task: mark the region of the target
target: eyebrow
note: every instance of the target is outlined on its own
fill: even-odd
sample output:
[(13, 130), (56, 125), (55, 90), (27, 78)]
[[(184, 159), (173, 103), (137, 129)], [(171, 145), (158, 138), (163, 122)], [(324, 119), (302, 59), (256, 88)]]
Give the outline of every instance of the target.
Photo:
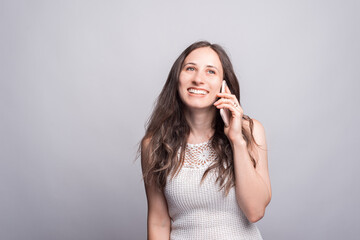
[[(198, 64), (191, 62), (189, 62), (185, 64), (184, 67), (187, 65), (196, 65)], [(206, 67), (214, 68), (218, 70), (218, 71), (220, 70), (216, 67), (212, 65), (206, 65)]]

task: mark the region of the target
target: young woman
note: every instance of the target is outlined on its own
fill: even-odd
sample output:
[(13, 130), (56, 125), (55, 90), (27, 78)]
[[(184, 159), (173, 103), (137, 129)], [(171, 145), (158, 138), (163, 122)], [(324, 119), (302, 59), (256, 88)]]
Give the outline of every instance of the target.
[[(239, 101), (240, 97), (239, 85), (229, 58), (221, 46), (202, 41), (190, 45), (178, 58), (173, 65), (166, 82), (158, 98), (157, 103), (149, 120), (146, 131), (141, 143), (141, 163), (148, 205), (148, 217), (147, 221), (148, 239), (170, 239), (174, 240), (193, 239), (263, 239), (255, 223), (262, 218), (271, 199), (271, 187), (268, 169), (266, 138), (264, 128), (260, 122), (245, 115)], [(218, 109), (229, 109), (229, 125), (225, 125)], [(227, 84), (225, 92), (220, 94), (223, 78)]]

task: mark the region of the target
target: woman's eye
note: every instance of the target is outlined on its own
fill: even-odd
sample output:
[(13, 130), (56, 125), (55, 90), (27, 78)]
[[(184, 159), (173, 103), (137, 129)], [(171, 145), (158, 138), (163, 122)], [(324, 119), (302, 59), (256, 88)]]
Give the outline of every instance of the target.
[(211, 70), (208, 70), (208, 73), (213, 74), (215, 74), (215, 71)]
[(187, 67), (186, 70), (189, 71), (193, 71), (196, 70), (192, 67)]

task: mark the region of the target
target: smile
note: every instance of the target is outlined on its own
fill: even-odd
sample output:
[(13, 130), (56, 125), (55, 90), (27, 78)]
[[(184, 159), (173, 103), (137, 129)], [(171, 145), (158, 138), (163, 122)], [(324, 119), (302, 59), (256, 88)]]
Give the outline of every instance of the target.
[(198, 89), (190, 88), (189, 87), (188, 92), (195, 94), (206, 95), (208, 92), (206, 90)]

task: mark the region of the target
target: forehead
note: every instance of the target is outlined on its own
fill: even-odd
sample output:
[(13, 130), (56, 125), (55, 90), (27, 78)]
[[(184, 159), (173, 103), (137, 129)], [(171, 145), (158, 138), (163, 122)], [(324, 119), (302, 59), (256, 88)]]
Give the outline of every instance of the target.
[(219, 68), (219, 69), (223, 67), (222, 66), (220, 59), (218, 55), (214, 50), (209, 47), (203, 47), (194, 50), (185, 58), (184, 63), (185, 64), (189, 62), (196, 63), (194, 64), (201, 65), (212, 65)]

